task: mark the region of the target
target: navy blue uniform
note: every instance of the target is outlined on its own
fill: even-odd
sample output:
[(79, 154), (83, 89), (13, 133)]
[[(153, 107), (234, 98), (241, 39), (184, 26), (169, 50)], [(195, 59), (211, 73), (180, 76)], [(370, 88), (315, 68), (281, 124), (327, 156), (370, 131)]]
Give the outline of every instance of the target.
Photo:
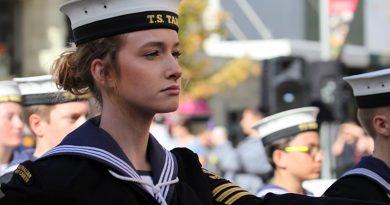
[(118, 145), (108, 133), (98, 127), (98, 117), (88, 121), (65, 138), (61, 144), (34, 162), (28, 161), (18, 166), (10, 182), (1, 186), (1, 190), (5, 193), (5, 197), (0, 200), (0, 205), (17, 204), (73, 204), (92, 204), (96, 205), (103, 204), (170, 204), (174, 205), (183, 204), (190, 205), (213, 204), (264, 204), (268, 205), (285, 204), (295, 205), (302, 204), (313, 204), (367, 205), (372, 203), (355, 202), (330, 198), (311, 198), (293, 194), (279, 195), (270, 194), (263, 198), (259, 198), (223, 179), (202, 169), (196, 155), (188, 149), (182, 148), (175, 149), (170, 152), (166, 150), (151, 136), (148, 143), (147, 154), (152, 169), (151, 176), (153, 183), (143, 180), (121, 150)]
[(324, 196), (344, 197), (353, 199), (383, 202), (390, 203), (390, 168), (382, 161), (376, 158), (372, 157), (363, 157), (359, 163), (351, 170), (347, 172), (325, 191)]

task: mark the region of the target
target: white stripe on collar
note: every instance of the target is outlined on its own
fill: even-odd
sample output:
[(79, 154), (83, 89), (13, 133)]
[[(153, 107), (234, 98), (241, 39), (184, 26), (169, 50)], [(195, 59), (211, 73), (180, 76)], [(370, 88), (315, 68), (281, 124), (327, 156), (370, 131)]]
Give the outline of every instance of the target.
[[(159, 179), (158, 184), (166, 182), (172, 180), (174, 173), (174, 160), (172, 154), (168, 151), (164, 149), (165, 153), (165, 159), (164, 166), (162, 170), (162, 174), (161, 174)], [(166, 198), (169, 190), (169, 186), (164, 186), (162, 189), (162, 194), (164, 198)], [(162, 202), (160, 201), (159, 201), (160, 203)]]
[(89, 156), (93, 158), (94, 159), (99, 159), (106, 162), (115, 167), (119, 170), (127, 174), (128, 176), (133, 177), (140, 179), (140, 177), (138, 174), (132, 167), (122, 160), (114, 155), (102, 149), (97, 148), (93, 147), (85, 146), (63, 145), (61, 145), (52, 149), (44, 154), (41, 158), (44, 158), (55, 155), (74, 155)]
[[(60, 155), (75, 155), (87, 157), (100, 161), (102, 161), (114, 167), (118, 170), (127, 175), (126, 177), (131, 179), (135, 182), (139, 182), (143, 180), (139, 175), (131, 166), (121, 159), (117, 157), (111, 153), (99, 148), (86, 146), (64, 145), (60, 145), (45, 153), (41, 158)], [(164, 149), (165, 153), (165, 160), (164, 165), (159, 179), (158, 184), (163, 184), (161, 192), (155, 193), (153, 197), (160, 203), (164, 203), (166, 199), (170, 189), (170, 183), (166, 184), (166, 182), (171, 182), (172, 180), (176, 181), (177, 177), (173, 180), (174, 174), (174, 160), (172, 154), (168, 151)], [(142, 186), (145, 190), (144, 184), (141, 183)]]

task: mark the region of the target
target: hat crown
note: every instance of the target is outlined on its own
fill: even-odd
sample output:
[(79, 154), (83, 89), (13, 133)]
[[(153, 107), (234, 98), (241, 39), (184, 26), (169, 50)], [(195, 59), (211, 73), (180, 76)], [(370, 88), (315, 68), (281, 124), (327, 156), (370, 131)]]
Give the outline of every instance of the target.
[(147, 11), (167, 11), (172, 12), (178, 14), (178, 6), (179, 0), (70, 0), (62, 5), (60, 8), (61, 12), (65, 13), (69, 17), (71, 21), (71, 25), (72, 29), (76, 28), (83, 25), (102, 20), (114, 17), (128, 14), (139, 13)]
[(21, 95), (20, 91), (16, 82), (12, 81), (0, 81), (0, 102), (21, 102)]
[(71, 0), (62, 5), (60, 10), (69, 17), (73, 32), (74, 40), (77, 45), (94, 40), (99, 38), (108, 37), (125, 33), (143, 30), (159, 28), (166, 28), (178, 31), (178, 8), (179, 0)]
[(386, 106), (390, 106), (390, 68), (365, 73), (346, 77), (342, 78), (351, 86), (358, 108), (372, 108)]
[(26, 95), (41, 94), (53, 93), (64, 92), (64, 91), (59, 89), (54, 82), (51, 75), (44, 75), (40, 76), (26, 77), (18, 78), (14, 78), (14, 81), (16, 81), (20, 89), (22, 95)]
[(319, 112), (319, 108), (315, 107), (302, 107), (304, 108), (299, 108), (285, 111), (266, 117), (261, 120), (256, 124), (252, 127), (258, 132), (260, 138), (266, 137), (274, 133), (291, 127), (298, 126), (305, 123), (309, 123), (316, 122), (316, 119)]
[(14, 81), (17, 82), (23, 97), (23, 103), (25, 106), (38, 105), (51, 105), (82, 100), (87, 100), (89, 97), (89, 95), (79, 96), (74, 95), (71, 93), (62, 89), (59, 89), (53, 80), (52, 75), (41, 75), (43, 76), (38, 76), (18, 78), (14, 78)]
[(383, 93), (390, 92), (390, 68), (375, 71), (361, 74), (345, 77), (342, 79), (348, 82), (351, 86), (353, 90), (354, 95), (357, 96), (369, 95)]

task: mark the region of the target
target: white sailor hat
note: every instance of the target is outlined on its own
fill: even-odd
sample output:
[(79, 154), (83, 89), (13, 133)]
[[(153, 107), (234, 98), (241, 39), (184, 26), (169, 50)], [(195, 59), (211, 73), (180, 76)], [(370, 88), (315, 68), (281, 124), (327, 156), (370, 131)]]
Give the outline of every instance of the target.
[(265, 147), (266, 146), (277, 140), (288, 137), (293, 136), (299, 133), (309, 131), (318, 131), (317, 116), (319, 112), (319, 108), (315, 107), (304, 107), (302, 108), (292, 109), (275, 114), (264, 118), (259, 122), (252, 127), (256, 129)]
[(14, 81), (18, 84), (21, 94), (23, 98), (23, 105), (27, 106), (36, 105), (50, 105), (81, 100), (85, 100), (89, 97), (87, 95), (83, 96), (77, 96), (68, 92), (58, 88), (54, 82), (51, 75), (43, 75), (41, 76), (28, 77), (18, 78), (14, 78)]
[(349, 83), (353, 90), (353, 92), (356, 101), (357, 107), (362, 108), (371, 108), (385, 106), (390, 105), (390, 68), (380, 70), (356, 75), (346, 77), (342, 78)]
[(12, 81), (0, 81), (0, 103), (5, 102), (14, 102), (21, 103), (22, 101), (22, 99), (20, 91), (16, 82)]
[(103, 37), (106, 37), (129, 32), (157, 28), (169, 28), (178, 31), (178, 8), (179, 0), (70, 0), (61, 6), (60, 10), (70, 18), (75, 44), (77, 45), (89, 41)]

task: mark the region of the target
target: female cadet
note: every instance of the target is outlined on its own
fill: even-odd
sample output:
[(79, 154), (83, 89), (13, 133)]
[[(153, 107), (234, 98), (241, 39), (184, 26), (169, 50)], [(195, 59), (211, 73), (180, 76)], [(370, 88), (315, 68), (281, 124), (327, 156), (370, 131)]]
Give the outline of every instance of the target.
[(155, 114), (177, 110), (180, 90), (180, 79), (182, 72), (177, 60), (180, 50), (177, 32), (177, 0), (117, 0), (113, 1), (91, 0), (68, 1), (61, 9), (71, 20), (77, 49), (73, 52), (66, 53), (54, 63), (59, 85), (76, 94), (91, 90), (102, 105), (101, 116), (89, 120), (67, 136), (59, 145), (34, 162), (24, 162), (15, 171), (12, 180), (0, 188), (6, 193), (0, 204), (101, 204), (263, 204), (335, 204), (367, 204), (329, 198), (314, 199), (297, 196), (270, 196), (263, 199), (254, 196), (225, 180), (202, 169), (195, 154), (184, 148), (167, 151), (149, 133), (149, 128)]

